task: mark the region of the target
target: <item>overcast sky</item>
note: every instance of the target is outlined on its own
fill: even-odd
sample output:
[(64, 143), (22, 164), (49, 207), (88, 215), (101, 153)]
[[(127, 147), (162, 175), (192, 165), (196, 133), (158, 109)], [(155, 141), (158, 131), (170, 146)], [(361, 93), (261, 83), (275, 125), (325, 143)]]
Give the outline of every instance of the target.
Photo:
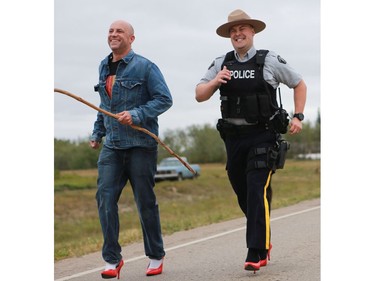
[[(159, 66), (171, 91), (174, 101), (173, 107), (159, 117), (160, 133), (168, 129), (182, 129), (192, 125), (209, 124), (214, 125), (220, 116), (219, 105), (219, 91), (208, 101), (201, 103), (195, 102), (195, 86), (206, 71), (213, 59), (233, 49), (229, 40), (216, 35), (216, 28), (227, 21), (228, 13), (239, 8), (244, 10), (253, 18), (264, 21), (267, 25), (265, 30), (255, 36), (254, 42), (255, 48), (273, 50), (286, 60), (290, 65), (302, 74), (308, 87), (308, 95), (305, 114), (307, 120), (315, 122), (320, 104), (320, 2), (316, 0), (303, 1), (297, 0), (230, 1), (202, 0), (179, 1), (171, 0), (145, 1), (57, 0), (54, 9), (54, 87), (63, 89), (73, 93), (94, 104), (99, 106), (99, 96), (92, 88), (98, 81), (98, 67), (101, 60), (111, 52), (107, 44), (107, 34), (109, 26), (114, 20), (121, 19), (129, 21), (134, 26), (136, 39), (133, 45), (133, 50), (154, 62)], [(54, 94), (54, 137), (61, 139), (74, 139), (88, 137), (91, 133), (97, 112), (72, 98), (59, 94)], [(293, 91), (284, 85), (281, 89), (284, 108), (289, 112), (293, 111)]]

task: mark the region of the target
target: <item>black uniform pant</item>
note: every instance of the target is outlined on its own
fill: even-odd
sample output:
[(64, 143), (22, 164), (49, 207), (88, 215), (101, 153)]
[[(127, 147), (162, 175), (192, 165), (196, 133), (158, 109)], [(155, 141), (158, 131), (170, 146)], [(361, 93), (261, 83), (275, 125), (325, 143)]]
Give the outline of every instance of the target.
[(268, 130), (259, 128), (249, 131), (248, 133), (239, 135), (226, 135), (224, 139), (227, 153), (227, 173), (233, 189), (237, 196), (239, 206), (247, 218), (247, 223), (246, 238), (247, 248), (264, 249), (269, 249), (271, 232), (270, 229), (270, 216), (272, 192), (271, 185), (272, 170), (259, 164), (267, 162), (267, 153), (258, 154), (254, 153), (256, 148), (267, 148), (275, 145), (276, 134)]

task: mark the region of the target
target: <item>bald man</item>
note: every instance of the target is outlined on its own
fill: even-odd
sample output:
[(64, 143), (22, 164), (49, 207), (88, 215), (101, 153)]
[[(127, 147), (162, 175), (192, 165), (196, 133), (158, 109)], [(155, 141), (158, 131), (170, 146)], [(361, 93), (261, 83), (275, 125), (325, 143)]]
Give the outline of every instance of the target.
[(130, 182), (139, 214), (143, 235), (145, 254), (150, 259), (145, 275), (154, 275), (161, 274), (163, 269), (163, 258), (165, 254), (162, 237), (158, 205), (154, 191), (158, 149), (157, 142), (150, 136), (129, 126), (134, 125), (142, 127), (158, 136), (158, 117), (172, 106), (172, 96), (160, 70), (153, 62), (135, 53), (131, 47), (135, 39), (133, 26), (124, 20), (117, 20), (111, 24), (108, 33), (108, 44), (112, 52), (101, 61), (99, 68), (99, 81), (95, 88), (100, 96), (100, 108), (115, 114), (120, 118), (116, 120), (99, 112), (90, 139), (90, 146), (94, 149), (98, 149), (104, 139), (98, 161), (98, 188), (96, 197), (99, 215), (104, 241), (102, 249), (102, 256), (106, 264), (104, 269), (101, 273), (103, 279), (120, 277), (120, 271), (124, 263), (119, 242), (119, 226), (118, 201), (125, 185)]

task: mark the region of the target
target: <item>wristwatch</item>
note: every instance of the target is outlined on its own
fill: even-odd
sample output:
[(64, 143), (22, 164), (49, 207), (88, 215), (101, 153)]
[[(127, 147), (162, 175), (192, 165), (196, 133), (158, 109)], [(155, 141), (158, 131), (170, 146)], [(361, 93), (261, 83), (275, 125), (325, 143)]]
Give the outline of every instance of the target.
[(304, 120), (304, 114), (302, 113), (296, 113), (292, 116), (295, 117), (299, 120), (302, 121)]

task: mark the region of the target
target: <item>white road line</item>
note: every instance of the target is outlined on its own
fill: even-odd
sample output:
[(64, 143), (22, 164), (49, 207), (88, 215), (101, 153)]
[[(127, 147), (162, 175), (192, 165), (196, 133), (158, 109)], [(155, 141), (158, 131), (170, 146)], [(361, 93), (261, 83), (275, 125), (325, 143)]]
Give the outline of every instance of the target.
[[(245, 230), (246, 226), (238, 228), (228, 231), (224, 232), (214, 235), (199, 239), (172, 247), (168, 248), (165, 249), (166, 252), (174, 250), (192, 245), (213, 239), (227, 235), (238, 231)], [(103, 266), (96, 268), (79, 273), (64, 277), (59, 279), (55, 279), (55, 281), (65, 281), (92, 273), (103, 270)], [(320, 208), (320, 206), (316, 206), (311, 208), (281, 216), (271, 219), (271, 221), (275, 221), (293, 216), (308, 212), (313, 211)], [(140, 256), (129, 259), (126, 260), (126, 263), (136, 261), (147, 257), (145, 255), (141, 256)]]

